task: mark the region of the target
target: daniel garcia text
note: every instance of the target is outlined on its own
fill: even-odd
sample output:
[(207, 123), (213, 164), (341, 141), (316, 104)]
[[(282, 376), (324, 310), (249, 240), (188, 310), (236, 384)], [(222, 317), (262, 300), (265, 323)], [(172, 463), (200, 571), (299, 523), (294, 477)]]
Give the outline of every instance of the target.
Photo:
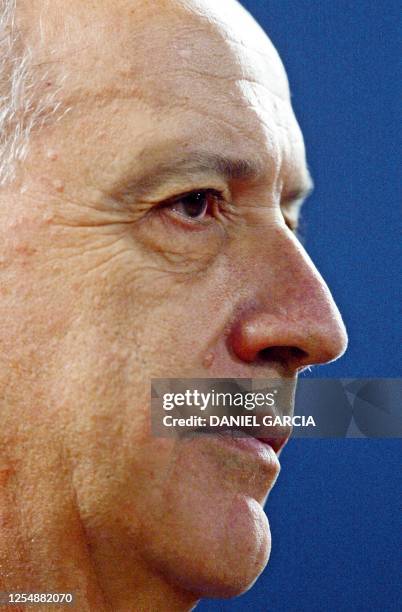
[(303, 415), (284, 415), (278, 416), (266, 415), (262, 416), (249, 414), (245, 415), (238, 415), (224, 416), (212, 415), (205, 417), (197, 415), (193, 415), (186, 417), (175, 417), (171, 414), (163, 416), (163, 425), (166, 427), (230, 427), (238, 427), (242, 428), (249, 427), (317, 427), (312, 415), (307, 416)]

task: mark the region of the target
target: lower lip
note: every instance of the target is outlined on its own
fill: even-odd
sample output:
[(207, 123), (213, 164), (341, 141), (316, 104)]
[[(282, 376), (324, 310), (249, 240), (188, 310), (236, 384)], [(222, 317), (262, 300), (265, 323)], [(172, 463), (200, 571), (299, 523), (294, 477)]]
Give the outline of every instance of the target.
[(244, 435), (237, 434), (237, 435), (230, 432), (225, 432), (215, 435), (219, 442), (230, 446), (234, 449), (246, 452), (257, 457), (261, 460), (275, 465), (279, 472), (280, 466), (278, 458), (273, 448), (269, 445), (253, 437)]

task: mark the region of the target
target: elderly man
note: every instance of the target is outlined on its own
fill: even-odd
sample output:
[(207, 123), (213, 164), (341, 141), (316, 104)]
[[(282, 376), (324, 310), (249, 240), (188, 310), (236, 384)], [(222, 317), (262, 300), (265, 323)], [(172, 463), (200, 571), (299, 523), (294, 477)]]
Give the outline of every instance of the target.
[(231, 597), (249, 588), (267, 563), (271, 535), (262, 506), (280, 468), (272, 447), (255, 452), (212, 435), (192, 440), (162, 439), (149, 434), (150, 380), (154, 377), (272, 377), (294, 379), (302, 367), (335, 359), (346, 349), (346, 332), (328, 289), (294, 234), (299, 206), (311, 187), (300, 130), (292, 111), (285, 71), (271, 43), (247, 13), (232, 0), (107, 0), (56, 2), (45, 0), (3, 0), (1, 30), (0, 349), (0, 592), (73, 592), (78, 610), (189, 610), (203, 596)]

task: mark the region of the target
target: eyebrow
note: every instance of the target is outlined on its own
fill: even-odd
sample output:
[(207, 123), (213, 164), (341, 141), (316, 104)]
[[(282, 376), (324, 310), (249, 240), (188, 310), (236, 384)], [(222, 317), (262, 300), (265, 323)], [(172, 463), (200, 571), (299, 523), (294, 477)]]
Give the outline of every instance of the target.
[[(162, 156), (161, 151), (152, 150), (144, 152), (141, 156), (148, 169), (136, 179), (124, 187), (120, 192), (121, 197), (127, 194), (140, 196), (150, 191), (158, 189), (168, 181), (178, 177), (182, 178), (186, 176), (192, 177), (196, 174), (217, 175), (229, 181), (234, 180), (251, 180), (259, 178), (268, 172), (267, 166), (257, 159), (234, 158), (215, 153), (200, 151), (190, 151), (171, 156)], [(307, 168), (300, 183), (285, 194), (283, 199), (284, 203), (301, 202), (310, 194), (313, 188), (313, 182)], [(163, 157), (160, 162), (154, 160)], [(150, 161), (148, 165), (146, 162), (148, 157)]]
[(262, 169), (260, 163), (251, 160), (230, 158), (215, 153), (199, 152), (193, 151), (185, 154), (181, 154), (153, 164), (151, 168), (136, 180), (131, 186), (135, 191), (140, 193), (158, 188), (169, 180), (179, 177), (188, 176), (192, 176), (195, 174), (214, 174), (222, 177), (227, 180), (242, 180), (255, 178), (261, 174)]

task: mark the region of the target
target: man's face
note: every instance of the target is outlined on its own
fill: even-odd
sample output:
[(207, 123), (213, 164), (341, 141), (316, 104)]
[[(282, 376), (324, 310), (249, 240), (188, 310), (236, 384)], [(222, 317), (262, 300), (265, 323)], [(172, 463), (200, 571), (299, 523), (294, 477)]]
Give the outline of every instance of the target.
[[(42, 45), (36, 44), (37, 32), (31, 32), (37, 64), (50, 59), (64, 75), (62, 101), (69, 110), (62, 119), (32, 136), (29, 157), (2, 205), (3, 327), (1, 336), (11, 368), (7, 374), (17, 430), (22, 418), (49, 466), (62, 465), (61, 472), (38, 473), (34, 478), (51, 480), (55, 488), (70, 482), (76, 505), (95, 555), (110, 548), (130, 562), (167, 575), (172, 582), (203, 595), (233, 595), (245, 589), (265, 566), (270, 547), (269, 529), (262, 505), (277, 475), (277, 465), (212, 438), (185, 442), (151, 437), (149, 430), (150, 380), (154, 377), (295, 377), (298, 367), (333, 359), (345, 349), (345, 333), (331, 295), (291, 229), (298, 212), (298, 200), (309, 187), (302, 137), (291, 108), (285, 72), (270, 42), (239, 6), (229, 3), (147, 2), (101, 1), (64, 6), (62, 19), (52, 3), (42, 18)], [(19, 18), (27, 23), (38, 23), (43, 4), (36, 1)]]

